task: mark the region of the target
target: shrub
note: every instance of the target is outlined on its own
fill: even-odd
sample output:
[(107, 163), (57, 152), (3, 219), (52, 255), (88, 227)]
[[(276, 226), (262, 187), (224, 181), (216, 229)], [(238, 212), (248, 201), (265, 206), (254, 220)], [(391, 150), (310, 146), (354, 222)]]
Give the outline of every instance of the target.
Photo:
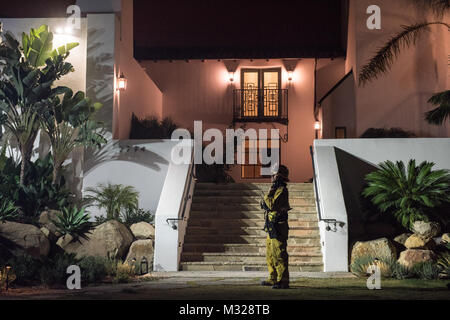
[(88, 240), (88, 235), (91, 231), (93, 227), (92, 223), (89, 220), (90, 218), (88, 214), (85, 214), (84, 208), (79, 211), (75, 205), (74, 207), (70, 208), (62, 208), (61, 214), (57, 213), (57, 220), (53, 222), (58, 230), (62, 235), (71, 235), (75, 239), (82, 238)]
[(437, 261), (437, 267), (439, 268), (440, 272), (440, 274), (447, 278), (450, 277), (450, 252), (444, 252), (439, 255)]
[(89, 256), (82, 259), (79, 265), (81, 269), (82, 281), (85, 283), (95, 283), (100, 281), (104, 279), (107, 274), (107, 266), (109, 262), (107, 258)]
[(440, 271), (439, 267), (434, 262), (430, 261), (425, 261), (427, 262), (422, 262), (417, 264), (412, 267), (412, 273), (417, 277), (421, 279), (427, 280), (431, 280), (438, 279)]
[(127, 210), (138, 210), (138, 201), (139, 193), (131, 186), (124, 186), (120, 184), (113, 184), (109, 183), (107, 184), (98, 184), (96, 188), (88, 188), (87, 191), (93, 194), (85, 198), (88, 202), (100, 209), (106, 209), (106, 219), (120, 219), (120, 215), (124, 213)]
[(29, 284), (34, 283), (40, 280), (40, 270), (42, 266), (42, 262), (40, 260), (36, 259), (31, 256), (27, 254), (22, 254), (24, 255), (19, 255), (12, 258), (7, 262), (12, 268), (12, 269), (16, 275), (16, 283), (25, 285)]
[(130, 134), (130, 139), (170, 139), (173, 133), (178, 127), (171, 118), (167, 117), (159, 121), (158, 117), (148, 117), (143, 119), (139, 119), (134, 113), (132, 116)]
[(68, 276), (67, 273), (67, 268), (71, 265), (78, 265), (79, 260), (75, 258), (75, 254), (61, 253), (57, 253), (52, 257), (44, 259), (42, 265), (40, 269), (40, 280), (42, 284), (46, 286), (61, 285), (65, 285)]
[(126, 262), (118, 261), (117, 264), (116, 269), (116, 273), (114, 278), (115, 282), (120, 283), (125, 283), (129, 282), (131, 277), (132, 278), (135, 274), (135, 266), (127, 263)]
[(411, 132), (403, 130), (404, 129), (398, 128), (392, 128), (388, 129), (382, 128), (369, 128), (359, 137), (362, 138), (406, 138), (415, 137), (415, 134)]
[(18, 217), (18, 212), (19, 208), (15, 206), (14, 202), (6, 199), (0, 196), (0, 223), (5, 221), (8, 220), (13, 220)]
[(407, 267), (399, 263), (396, 259), (391, 258), (383, 260), (389, 265), (390, 273), (390, 277), (395, 279), (402, 280), (408, 278), (412, 276), (412, 274), (411, 270)]
[(447, 170), (431, 170), (435, 163), (423, 162), (417, 167), (414, 160), (410, 160), (406, 169), (404, 162), (398, 161), (394, 164), (391, 160), (380, 164), (380, 169), (366, 175), (366, 179), (368, 186), (364, 189), (363, 196), (370, 198), (373, 204), (382, 212), (388, 212), (394, 215), (399, 222), (406, 228), (411, 229), (413, 223), (417, 220), (421, 220), (428, 221), (430, 216), (433, 216), (432, 208), (433, 209), (450, 203), (450, 175)]
[(152, 224), (154, 223), (154, 213), (148, 210), (140, 209), (136, 209), (138, 210), (128, 210), (122, 215), (121, 220), (125, 225), (130, 226), (133, 224), (140, 222), (146, 222)]
[(390, 277), (392, 272), (391, 273), (390, 263), (384, 259), (380, 259), (370, 256), (365, 256), (358, 258), (351, 264), (350, 268), (351, 272), (352, 272), (358, 276), (362, 277), (367, 276), (367, 269), (372, 265), (376, 265), (380, 268), (381, 276), (384, 277)]

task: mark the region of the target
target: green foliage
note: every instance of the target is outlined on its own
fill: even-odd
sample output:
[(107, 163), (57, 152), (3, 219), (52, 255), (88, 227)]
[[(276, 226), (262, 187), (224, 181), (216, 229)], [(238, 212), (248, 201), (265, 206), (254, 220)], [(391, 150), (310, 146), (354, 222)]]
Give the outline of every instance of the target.
[(114, 277), (114, 281), (118, 283), (125, 283), (129, 282), (131, 278), (135, 275), (135, 266), (131, 265), (126, 262), (119, 261), (118, 260), (116, 269), (116, 273)]
[(411, 270), (407, 267), (399, 263), (396, 259), (391, 258), (383, 260), (389, 265), (387, 266), (389, 266), (391, 278), (401, 280), (409, 278), (413, 275), (412, 274)]
[(433, 25), (441, 25), (450, 30), (450, 25), (443, 22), (435, 21), (437, 22), (424, 22), (402, 27), (402, 31), (392, 36), (385, 45), (384, 45), (378, 50), (373, 58), (365, 65), (361, 69), (359, 76), (359, 85), (364, 85), (370, 81), (378, 78), (379, 76), (388, 72), (393, 64), (400, 54), (402, 50), (416, 44), (419, 38), (424, 32), (429, 31), (429, 27)]
[(122, 214), (121, 218), (121, 222), (128, 226), (130, 226), (133, 224), (141, 222), (146, 222), (152, 224), (154, 223), (154, 213), (148, 210), (140, 209), (136, 209), (138, 210), (127, 210)]
[(107, 184), (100, 184), (95, 188), (89, 188), (86, 190), (92, 194), (85, 198), (90, 203), (100, 209), (106, 209), (106, 218), (120, 220), (120, 216), (129, 210), (138, 210), (138, 201), (139, 193), (131, 186), (125, 186), (118, 184), (116, 185), (109, 183)]
[(425, 116), (428, 123), (438, 125), (442, 125), (446, 120), (450, 118), (450, 90), (446, 90), (448, 91), (441, 92), (434, 95), (427, 101), (436, 107), (436, 108), (426, 113)]
[(78, 239), (82, 238), (87, 240), (89, 239), (88, 235), (91, 231), (93, 227), (92, 223), (88, 220), (90, 219), (89, 214), (85, 214), (84, 208), (80, 210), (75, 206), (71, 208), (69, 207), (63, 207), (61, 213), (57, 214), (57, 221), (52, 221), (55, 225), (58, 231), (63, 235), (71, 235), (74, 239)]
[(380, 268), (381, 276), (385, 278), (392, 278), (402, 280), (413, 276), (413, 272), (408, 268), (400, 264), (397, 260), (390, 257), (383, 257), (379, 259), (371, 256), (364, 256), (356, 259), (350, 266), (350, 271), (360, 277), (364, 277), (367, 276), (367, 270), (370, 265), (376, 265)]
[(412, 273), (417, 277), (424, 280), (431, 280), (438, 279), (440, 271), (439, 267), (432, 261), (428, 261), (420, 263), (419, 263), (413, 266), (412, 269)]
[(14, 137), (18, 144), (22, 160), (22, 165), (20, 175), (20, 184), (25, 185), (25, 172), (33, 150), (33, 145), (40, 127), (40, 121), (54, 101), (57, 94), (52, 88), (53, 83), (73, 70), (73, 66), (64, 60), (70, 55), (67, 49), (77, 47), (75, 43), (67, 45), (64, 52), (58, 53), (59, 49), (53, 52), (53, 35), (45, 24), (37, 29), (31, 29), (29, 34), (22, 33), (22, 47), (10, 32), (1, 34), (3, 40), (0, 44), (0, 63), (2, 67), (0, 75), (3, 79), (0, 83), (0, 125)]
[(369, 128), (359, 137), (362, 138), (410, 138), (416, 136), (412, 133), (404, 130), (400, 128), (392, 128), (388, 129), (382, 128)]
[(441, 274), (445, 277), (449, 278), (450, 276), (450, 248), (448, 243), (447, 245), (449, 248), (447, 252), (442, 252), (444, 253), (439, 254), (437, 261), (437, 266), (439, 269)]
[(130, 134), (130, 139), (170, 139), (173, 133), (178, 127), (171, 118), (167, 117), (159, 121), (158, 117), (150, 117), (143, 119), (139, 119), (134, 113), (132, 116)]
[(368, 185), (363, 192), (363, 196), (370, 198), (373, 204), (382, 212), (388, 212), (394, 215), (399, 222), (405, 227), (411, 229), (413, 223), (417, 220), (429, 221), (429, 217), (433, 215), (432, 210), (444, 204), (448, 204), (450, 200), (450, 176), (447, 170), (431, 170), (435, 163), (423, 162), (417, 167), (414, 160), (410, 160), (406, 169), (403, 162), (399, 161), (395, 164), (389, 160), (380, 164), (380, 169), (369, 174), (365, 177)]
[(18, 217), (18, 210), (19, 208), (15, 206), (14, 202), (4, 198), (0, 195), (0, 223), (1, 223), (7, 220), (13, 220)]
[(101, 257), (96, 257), (90, 256), (82, 259), (79, 265), (81, 270), (82, 280), (85, 283), (96, 283), (104, 279), (107, 274), (110, 267), (110, 263), (109, 259)]
[(3, 170), (0, 170), (0, 193), (3, 198), (13, 202), (15, 206), (19, 207), (21, 213), (18, 219), (24, 222), (32, 222), (38, 217), (41, 212), (47, 208), (52, 209), (58, 209), (69, 204), (72, 196), (69, 191), (65, 188), (65, 182), (63, 178), (58, 185), (52, 184), (53, 161), (50, 154), (43, 159), (38, 159), (33, 162), (29, 162), (25, 174), (27, 182), (26, 186), (20, 184), (20, 178), (21, 164), (16, 164), (10, 157), (5, 161)]
[(7, 262), (12, 268), (12, 269), (16, 275), (16, 283), (22, 285), (28, 285), (40, 280), (40, 270), (42, 266), (42, 261), (38, 260), (27, 254), (22, 255), (16, 256), (12, 258)]
[(61, 253), (57, 253), (52, 257), (48, 258), (44, 258), (39, 273), (39, 277), (41, 284), (46, 286), (61, 285), (65, 285), (68, 276), (67, 272), (67, 268), (71, 265), (79, 265), (79, 260), (75, 258), (75, 254)]

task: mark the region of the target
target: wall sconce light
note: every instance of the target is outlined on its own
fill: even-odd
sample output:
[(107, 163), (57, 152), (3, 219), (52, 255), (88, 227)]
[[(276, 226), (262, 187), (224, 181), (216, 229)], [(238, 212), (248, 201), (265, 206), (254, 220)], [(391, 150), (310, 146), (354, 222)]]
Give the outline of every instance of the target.
[(293, 72), (294, 71), (290, 70), (288, 72), (288, 81), (292, 81), (293, 77)]
[(121, 73), (120, 78), (119, 76), (118, 81), (117, 90), (124, 91), (126, 90), (127, 83), (127, 79), (125, 77), (123, 73)]
[(314, 129), (316, 130), (320, 130), (321, 129), (321, 125), (320, 121), (315, 121), (314, 125)]
[(234, 81), (234, 72), (233, 71), (229, 71), (229, 80), (232, 84)]

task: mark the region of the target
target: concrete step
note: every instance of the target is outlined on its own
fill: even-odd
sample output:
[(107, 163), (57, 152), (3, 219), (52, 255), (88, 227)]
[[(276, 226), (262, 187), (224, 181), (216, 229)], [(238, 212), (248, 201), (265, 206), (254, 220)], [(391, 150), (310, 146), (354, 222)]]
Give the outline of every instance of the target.
[[(193, 210), (190, 212), (189, 223), (193, 220), (200, 219), (200, 220), (225, 219), (264, 219), (264, 213), (261, 209), (259, 210)], [(296, 209), (289, 211), (289, 221), (297, 220), (300, 221), (318, 221), (317, 213), (315, 209), (311, 211), (311, 208), (305, 208), (304, 211)]]
[[(196, 183), (195, 188), (199, 190), (207, 189), (210, 190), (261, 190), (266, 192), (270, 189), (271, 185), (270, 183), (230, 183), (226, 184), (206, 183)], [(313, 183), (293, 183), (288, 185), (288, 191), (313, 191)]]
[[(201, 203), (208, 203), (216, 205), (219, 204), (223, 204), (227, 205), (231, 203), (234, 204), (254, 204), (259, 206), (260, 200), (261, 202), (261, 197), (255, 196), (230, 196), (226, 195), (218, 196), (211, 196), (209, 195), (205, 196), (194, 196), (193, 201), (194, 204)], [(302, 206), (315, 205), (315, 197), (290, 197), (289, 202), (290, 206)]]
[[(261, 208), (259, 203), (242, 203), (230, 202), (226, 203), (214, 202), (197, 202), (194, 200), (191, 206), (191, 210), (194, 211), (241, 211), (245, 210), (258, 211), (263, 212)], [(314, 203), (308, 203), (303, 205), (290, 203), (291, 208), (303, 212), (316, 212), (316, 207)]]
[[(255, 243), (266, 244), (266, 236), (256, 235), (223, 235), (219, 234), (209, 235), (197, 235), (188, 233), (185, 237), (185, 243), (193, 243), (200, 244), (207, 243), (230, 244), (250, 244)], [(289, 245), (295, 244), (299, 245), (306, 244), (311, 244), (320, 245), (320, 238), (319, 234), (316, 235), (292, 236), (289, 237), (288, 242)]]
[[(182, 262), (180, 267), (182, 271), (267, 271), (267, 265), (264, 263), (255, 262), (255, 263), (227, 262)], [(289, 270), (293, 272), (319, 271), (323, 271), (323, 264), (321, 263), (291, 262), (293, 263), (289, 263)]]
[[(228, 235), (239, 236), (252, 235), (266, 237), (267, 233), (260, 227), (237, 226), (221, 227), (214, 228), (208, 227), (188, 226), (187, 230), (187, 234), (198, 235), (196, 236), (205, 235), (211, 236)], [(290, 226), (289, 235), (291, 237), (300, 236), (319, 235), (319, 228), (297, 227)]]
[[(227, 195), (225, 196), (254, 196), (259, 198), (262, 194), (262, 190), (257, 189), (253, 190), (235, 190), (231, 189), (229, 190), (205, 189), (198, 189), (196, 188), (194, 192), (194, 198), (201, 196), (209, 196), (214, 197)], [(314, 192), (306, 190), (289, 190), (289, 195), (291, 198), (296, 197), (314, 197)], [(265, 193), (268, 191), (266, 190), (263, 192)]]
[[(206, 227), (215, 229), (220, 228), (237, 227), (235, 226), (244, 227), (246, 226), (251, 227), (256, 227), (263, 228), (265, 222), (263, 218), (257, 219), (201, 219), (193, 218), (189, 220), (188, 227)], [(309, 220), (289, 219), (289, 225), (292, 229), (292, 227), (318, 228), (318, 223), (317, 218), (311, 216), (311, 219)]]
[[(230, 253), (253, 253), (262, 255), (266, 254), (266, 243), (230, 243), (226, 244), (214, 243), (185, 243), (183, 247), (183, 252), (193, 252)], [(319, 243), (315, 243), (317, 244), (288, 245), (287, 249), (289, 254), (294, 253), (321, 253), (321, 248)]]
[[(266, 263), (266, 256), (258, 253), (209, 253), (187, 252), (183, 252), (181, 259), (182, 262), (237, 262), (248, 263), (246, 262), (255, 263)], [(309, 263), (322, 263), (322, 255), (319, 253), (290, 253), (289, 256), (289, 262), (292, 263), (298, 262)]]

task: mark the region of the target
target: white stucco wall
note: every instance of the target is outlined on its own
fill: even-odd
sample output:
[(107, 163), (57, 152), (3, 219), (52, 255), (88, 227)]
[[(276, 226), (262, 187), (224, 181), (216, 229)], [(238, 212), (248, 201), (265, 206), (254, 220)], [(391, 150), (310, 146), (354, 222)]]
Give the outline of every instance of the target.
[(340, 149), (365, 162), (375, 166), (381, 162), (388, 160), (395, 161), (402, 161), (406, 163), (411, 159), (415, 159), (417, 164), (423, 161), (427, 161), (436, 163), (434, 169), (450, 169), (450, 138), (424, 138), (420, 139), (358, 139), (314, 140), (314, 160), (319, 203), (322, 219), (335, 219), (339, 222), (344, 222), (342, 226), (337, 225), (336, 231), (326, 231), (325, 228), (327, 224), (323, 222), (319, 223), (324, 263), (324, 271), (348, 271), (348, 238), (349, 229), (346, 209), (340, 176), (336, 159), (336, 149)]

